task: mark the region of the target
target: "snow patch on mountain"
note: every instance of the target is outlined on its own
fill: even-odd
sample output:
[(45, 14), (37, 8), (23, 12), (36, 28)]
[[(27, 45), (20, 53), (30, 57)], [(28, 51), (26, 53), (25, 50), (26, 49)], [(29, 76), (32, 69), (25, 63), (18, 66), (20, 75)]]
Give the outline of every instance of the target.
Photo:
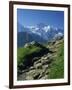
[(18, 25), (19, 29), (18, 27), (18, 31), (26, 32), (27, 33), (33, 36), (34, 35), (36, 35), (40, 37), (41, 38), (42, 38), (47, 41), (57, 37), (62, 37), (64, 34), (64, 30), (57, 27), (55, 27), (51, 25), (46, 25), (42, 23), (41, 23), (39, 24), (38, 24), (34, 26), (23, 26), (19, 24)]
[(51, 29), (50, 25), (46, 26), (42, 29), (46, 32), (50, 31), (50, 27)]
[(63, 38), (63, 34), (61, 32), (57, 32), (59, 33), (55, 35), (54, 38), (54, 39), (58, 39)]

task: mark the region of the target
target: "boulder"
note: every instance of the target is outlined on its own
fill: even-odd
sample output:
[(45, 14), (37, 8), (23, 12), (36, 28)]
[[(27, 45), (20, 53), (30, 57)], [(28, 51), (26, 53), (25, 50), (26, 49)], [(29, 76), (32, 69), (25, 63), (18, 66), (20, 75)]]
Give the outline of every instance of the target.
[(49, 72), (47, 69), (45, 73), (46, 74), (47, 74), (48, 76)]
[(42, 69), (42, 63), (37, 63), (39, 64), (34, 64), (34, 67), (37, 69)]
[(42, 60), (41, 63), (42, 61), (42, 65), (48, 65), (49, 61), (50, 60)]
[(41, 79), (48, 79), (48, 75), (46, 75), (40, 78)]
[(31, 60), (34, 62), (38, 60), (39, 59), (41, 58), (39, 57), (35, 57)]
[(28, 70), (27, 75), (29, 75), (33, 76), (36, 72), (36, 70), (34, 69), (29, 71)]
[(47, 67), (50, 65), (44, 65), (41, 67), (45, 70), (49, 68)]
[(44, 56), (40, 59), (45, 60), (49, 58), (46, 56), (44, 58)]
[(27, 42), (24, 46), (24, 48), (28, 47), (29, 45)]
[(28, 69), (31, 70), (36, 69), (32, 66)]
[(38, 71), (37, 73), (35, 73), (33, 77), (34, 79), (38, 79), (38, 78), (40, 74)]
[(34, 79), (31, 75), (27, 75), (26, 78), (26, 80), (33, 80)]
[(35, 65), (39, 63), (41, 63), (41, 60), (36, 60), (38, 61), (34, 62), (34, 66)]
[(34, 45), (38, 42), (35, 41), (30, 42), (31, 45)]

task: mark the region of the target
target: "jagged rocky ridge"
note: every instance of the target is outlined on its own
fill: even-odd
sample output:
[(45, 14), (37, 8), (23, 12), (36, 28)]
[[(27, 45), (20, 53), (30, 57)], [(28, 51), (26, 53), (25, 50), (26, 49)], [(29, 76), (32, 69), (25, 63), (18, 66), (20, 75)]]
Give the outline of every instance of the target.
[(38, 53), (38, 51), (34, 53), (32, 53), (29, 55), (27, 55), (26, 60), (26, 62), (20, 64), (20, 66), (18, 66), (18, 75), (17, 79), (20, 80), (28, 80), (43, 79), (48, 79), (49, 77), (48, 76), (50, 72), (50, 66), (53, 61), (54, 61), (54, 57), (58, 56), (57, 55), (58, 49), (63, 41), (63, 38), (59, 38), (59, 39), (53, 41), (48, 44), (49, 45), (43, 46), (44, 45), (37, 43), (39, 42), (34, 42), (34, 41), (30, 43), (25, 44), (24, 47), (25, 48), (31, 48), (32, 44), (34, 46), (40, 47), (41, 49)]

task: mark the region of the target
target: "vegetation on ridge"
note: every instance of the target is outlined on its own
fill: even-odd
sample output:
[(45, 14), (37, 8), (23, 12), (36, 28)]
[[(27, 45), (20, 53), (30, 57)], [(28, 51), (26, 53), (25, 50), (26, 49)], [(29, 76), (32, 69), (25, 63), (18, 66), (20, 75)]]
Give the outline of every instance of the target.
[[(17, 53), (17, 61), (18, 73), (18, 75), (20, 70), (22, 72), (22, 70), (27, 70), (25, 69), (32, 67), (30, 66), (35, 67), (32, 65), (35, 65), (33, 64), (39, 61), (39, 62), (43, 61), (40, 59), (44, 58), (44, 59), (48, 57), (49, 57), (46, 61), (45, 59), (45, 62), (48, 60), (48, 63), (46, 63), (45, 68), (47, 64), (48, 66), (47, 72), (48, 71), (47, 75), (47, 79), (54, 79), (63, 78), (64, 76), (64, 43), (63, 39), (61, 40), (55, 41), (53, 44), (51, 41), (51, 43), (44, 45), (44, 46), (40, 44), (41, 45), (37, 44), (39, 45), (34, 44), (30, 44), (30, 46), (28, 43), (28, 45), (21, 48), (18, 48)], [(35, 62), (33, 62), (33, 59), (36, 57), (38, 57), (37, 61)], [(40, 68), (36, 70), (38, 71), (39, 70), (44, 70), (40, 67), (43, 67), (43, 65), (39, 67)], [(39, 78), (40, 78), (38, 75), (37, 80)], [(51, 59), (53, 61), (49, 62)], [(39, 63), (40, 65), (43, 63)], [(35, 70), (34, 68), (33, 70)], [(22, 75), (22, 73), (20, 74)], [(41, 74), (37, 74), (39, 75)], [(50, 56), (49, 55), (50, 53)], [(46, 71), (45, 72), (46, 74)]]
[(50, 72), (48, 76), (48, 78), (53, 79), (60, 78), (64, 78), (64, 43), (62, 42), (57, 51), (55, 54), (56, 54), (56, 57), (52, 58), (54, 59), (50, 66)]

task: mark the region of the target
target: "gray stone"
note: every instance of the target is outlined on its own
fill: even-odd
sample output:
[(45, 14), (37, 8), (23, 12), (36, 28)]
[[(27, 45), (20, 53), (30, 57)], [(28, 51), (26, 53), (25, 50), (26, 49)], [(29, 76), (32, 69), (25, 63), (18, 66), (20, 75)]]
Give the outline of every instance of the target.
[(45, 73), (46, 74), (47, 74), (48, 76), (49, 72), (47, 69)]
[(37, 69), (41, 69), (42, 67), (42, 63), (37, 63), (39, 64), (36, 64), (33, 66)]
[(26, 79), (27, 80), (33, 80), (34, 78), (30, 75), (28, 76), (27, 74)]
[(39, 59), (41, 58), (39, 57), (35, 57), (31, 60), (34, 62), (38, 60)]
[(37, 44), (35, 43), (37, 42), (33, 41), (29, 43), (32, 45)]
[(27, 42), (24, 46), (24, 48), (28, 47), (29, 45)]
[(40, 78), (41, 79), (48, 79), (48, 75), (46, 75)]
[(49, 68), (47, 67), (50, 65), (44, 65), (41, 67), (45, 70)]
[(45, 65), (49, 63), (49, 60), (43, 60), (42, 63), (42, 65)]
[(39, 63), (41, 63), (41, 60), (36, 60), (38, 61), (34, 62), (34, 66), (35, 65)]
[(43, 57), (40, 59), (44, 60), (48, 59), (47, 55), (46, 57)]
[(27, 71), (27, 75), (32, 75), (33, 76), (36, 72), (36, 70), (34, 68), (32, 71), (31, 69), (28, 73)]
[(28, 69), (31, 70), (36, 69), (32, 66)]
[(37, 73), (35, 73), (33, 77), (34, 79), (38, 79), (38, 78), (40, 74), (38, 71)]

